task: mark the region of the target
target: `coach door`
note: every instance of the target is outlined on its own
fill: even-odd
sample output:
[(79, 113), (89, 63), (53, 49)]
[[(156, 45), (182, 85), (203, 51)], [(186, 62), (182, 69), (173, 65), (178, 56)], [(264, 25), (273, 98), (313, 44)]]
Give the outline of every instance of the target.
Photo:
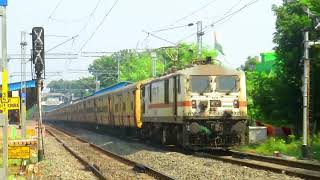
[(175, 120), (176, 120), (177, 114), (177, 76), (174, 76), (173, 79), (173, 115)]
[(112, 109), (112, 105), (111, 96), (109, 96), (108, 99), (108, 109), (109, 107), (108, 112), (109, 112), (108, 117), (109, 121), (109, 125), (114, 125), (114, 117)]

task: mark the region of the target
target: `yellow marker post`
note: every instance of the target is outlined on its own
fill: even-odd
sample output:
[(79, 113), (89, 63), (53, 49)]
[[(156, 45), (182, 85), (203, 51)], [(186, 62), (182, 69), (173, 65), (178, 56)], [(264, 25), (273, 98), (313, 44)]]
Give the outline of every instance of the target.
[(2, 111), (4, 123), (3, 132), (3, 165), (5, 177), (7, 177), (8, 169), (8, 139), (7, 135), (8, 121), (8, 74), (6, 69), (4, 68), (3, 67), (2, 74), (2, 98), (1, 96)]

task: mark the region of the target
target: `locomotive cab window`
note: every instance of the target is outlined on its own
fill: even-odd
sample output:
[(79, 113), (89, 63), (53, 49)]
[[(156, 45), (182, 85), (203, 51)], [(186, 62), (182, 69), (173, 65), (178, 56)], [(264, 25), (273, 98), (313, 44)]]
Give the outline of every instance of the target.
[(216, 82), (216, 91), (225, 92), (235, 92), (239, 91), (238, 82), (239, 79), (238, 76), (217, 76), (215, 80)]
[(192, 92), (201, 94), (205, 93), (209, 93), (211, 90), (211, 86), (209, 76), (191, 76), (191, 81), (190, 86), (191, 84), (191, 90)]

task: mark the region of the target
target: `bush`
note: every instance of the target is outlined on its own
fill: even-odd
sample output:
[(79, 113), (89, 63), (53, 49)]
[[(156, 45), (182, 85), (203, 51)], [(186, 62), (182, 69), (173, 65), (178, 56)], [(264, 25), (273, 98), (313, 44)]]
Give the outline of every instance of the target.
[[(264, 155), (273, 155), (274, 151), (279, 151), (280, 153), (288, 156), (292, 156), (297, 158), (301, 158), (301, 150), (302, 140), (301, 138), (297, 139), (294, 135), (290, 135), (286, 140), (279, 138), (275, 138), (273, 137), (269, 138), (263, 143), (256, 145), (243, 146), (239, 148), (240, 151), (251, 152), (252, 152)], [(311, 158), (316, 160), (320, 160), (320, 137), (315, 135), (312, 139), (312, 141), (310, 149), (310, 154)]]

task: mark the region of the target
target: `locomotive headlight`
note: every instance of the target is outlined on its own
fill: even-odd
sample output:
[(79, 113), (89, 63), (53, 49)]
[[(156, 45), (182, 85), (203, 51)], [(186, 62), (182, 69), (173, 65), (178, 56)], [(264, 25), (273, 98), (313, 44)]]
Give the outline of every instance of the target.
[(192, 100), (192, 108), (196, 108), (196, 100)]
[(239, 101), (238, 100), (234, 100), (233, 103), (234, 108), (239, 108)]
[(210, 107), (221, 107), (221, 101), (219, 100), (210, 100)]

